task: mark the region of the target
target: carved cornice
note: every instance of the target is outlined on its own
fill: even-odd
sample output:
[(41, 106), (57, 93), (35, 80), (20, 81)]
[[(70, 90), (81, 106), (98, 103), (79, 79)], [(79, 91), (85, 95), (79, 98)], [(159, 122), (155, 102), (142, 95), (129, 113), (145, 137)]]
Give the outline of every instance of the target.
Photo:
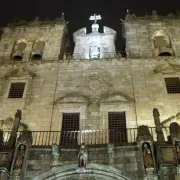
[(74, 92), (72, 93), (67, 93), (64, 95), (58, 98), (54, 101), (54, 105), (66, 103), (72, 103), (70, 104), (77, 103), (83, 103), (87, 105), (89, 105), (93, 102), (106, 103), (117, 103), (124, 102), (122, 103), (129, 102), (134, 102), (134, 100), (130, 97), (124, 94), (125, 93), (117, 92), (113, 92), (111, 93), (107, 92), (103, 94), (98, 98), (94, 98), (93, 96), (89, 95), (82, 94), (81, 92)]

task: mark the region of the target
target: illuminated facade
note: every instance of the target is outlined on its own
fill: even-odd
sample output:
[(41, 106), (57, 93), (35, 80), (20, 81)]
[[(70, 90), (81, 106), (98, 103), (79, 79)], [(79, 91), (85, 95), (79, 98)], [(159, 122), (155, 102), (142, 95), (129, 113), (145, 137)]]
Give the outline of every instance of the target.
[(180, 118), (180, 105), (179, 101), (180, 95), (180, 84), (179, 41), (180, 21), (178, 16), (170, 16), (160, 17), (154, 10), (151, 16), (141, 17), (136, 17), (127, 11), (126, 18), (122, 20), (123, 34), (126, 41), (126, 58), (116, 53), (115, 44), (116, 32), (110, 28), (104, 26), (103, 34), (98, 31), (99, 26), (96, 21), (102, 18), (96, 15), (90, 17), (94, 22), (91, 33), (87, 34), (85, 28), (78, 30), (73, 34), (75, 45), (73, 55), (67, 53), (68, 37), (67, 27), (63, 17), (53, 22), (46, 23), (37, 19), (25, 25), (12, 27), (5, 27), (1, 38), (0, 47), (0, 124), (2, 131), (0, 131), (0, 151), (1, 179), (10, 179), (43, 180), (48, 179), (59, 180), (88, 179), (109, 180), (113, 179), (130, 180), (175, 180), (179, 179), (180, 149), (180, 128), (179, 124)]

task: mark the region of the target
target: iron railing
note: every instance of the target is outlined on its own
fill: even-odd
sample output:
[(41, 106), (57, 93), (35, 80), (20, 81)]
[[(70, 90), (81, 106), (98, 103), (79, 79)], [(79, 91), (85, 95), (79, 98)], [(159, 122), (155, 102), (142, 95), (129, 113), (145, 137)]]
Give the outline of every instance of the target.
[[(131, 144), (136, 143), (137, 133), (137, 128), (128, 128), (124, 130), (92, 130), (72, 131), (32, 131), (32, 146), (50, 146), (53, 144), (57, 144), (63, 146), (75, 146), (84, 143), (87, 145), (104, 145), (109, 143), (120, 144)], [(3, 142), (0, 146), (6, 146), (10, 136), (11, 131), (9, 131), (3, 132)], [(154, 141), (158, 140), (157, 139), (157, 135), (156, 132), (155, 127), (149, 127), (150, 134), (152, 135)], [(163, 131), (166, 142), (168, 140), (169, 132), (169, 128), (164, 126)], [(20, 136), (22, 132), (18, 132), (16, 137)]]

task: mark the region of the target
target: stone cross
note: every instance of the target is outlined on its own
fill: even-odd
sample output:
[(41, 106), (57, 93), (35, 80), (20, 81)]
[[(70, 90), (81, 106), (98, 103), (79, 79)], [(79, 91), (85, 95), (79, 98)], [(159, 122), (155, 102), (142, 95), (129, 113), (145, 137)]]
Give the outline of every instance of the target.
[(96, 24), (97, 20), (101, 20), (102, 19), (100, 15), (93, 14), (95, 15), (91, 16), (90, 16), (89, 20), (93, 20), (94, 22), (94, 24)]

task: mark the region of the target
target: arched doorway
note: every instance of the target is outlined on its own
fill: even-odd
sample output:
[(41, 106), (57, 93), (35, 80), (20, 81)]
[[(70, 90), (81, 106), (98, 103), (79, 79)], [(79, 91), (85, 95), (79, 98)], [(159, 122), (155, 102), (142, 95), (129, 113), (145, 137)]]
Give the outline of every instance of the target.
[(78, 173), (77, 170), (77, 164), (71, 164), (73, 165), (56, 166), (51, 168), (50, 170), (45, 172), (41, 174), (32, 180), (35, 180), (77, 180), (77, 179), (84, 180), (131, 180), (131, 179), (135, 180), (135, 177), (131, 178), (133, 177), (128, 173), (128, 175), (121, 170), (110, 166), (95, 164), (88, 164), (86, 169), (85, 173)]

